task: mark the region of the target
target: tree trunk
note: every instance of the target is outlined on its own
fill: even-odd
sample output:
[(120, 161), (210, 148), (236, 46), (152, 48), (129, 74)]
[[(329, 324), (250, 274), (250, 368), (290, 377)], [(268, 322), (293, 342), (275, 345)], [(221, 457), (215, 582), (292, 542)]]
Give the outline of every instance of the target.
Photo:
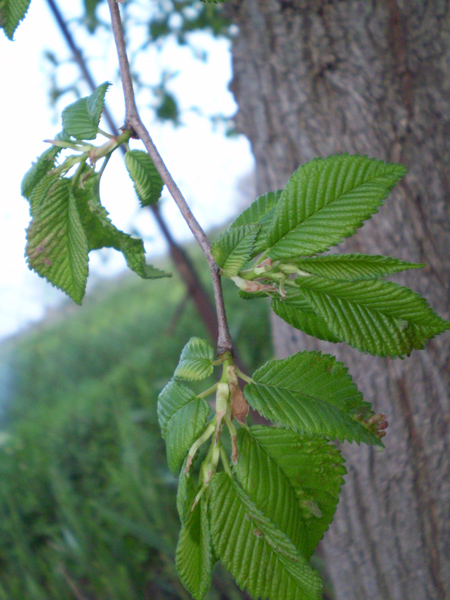
[[(423, 294), (442, 317), (449, 319), (450, 275), (450, 172), (450, 2), (404, 1), (234, 0), (228, 9), (240, 31), (233, 44), (234, 77), (231, 86), (239, 106), (237, 126), (250, 140), (256, 161), (258, 193), (281, 188), (298, 165), (314, 157), (349, 151), (406, 164), (410, 172), (382, 209), (355, 237), (341, 246), (344, 250), (396, 256), (401, 259), (427, 263), (425, 269), (397, 279)], [(316, 342), (273, 317), (276, 351), (280, 358), (302, 349), (320, 348), (344, 361), (361, 390), (377, 411), (387, 413), (390, 422), (385, 451), (378, 453), (371, 448), (344, 446), (348, 473), (335, 520), (322, 543), (337, 600), (443, 600), (450, 597), (450, 370), (448, 333), (430, 342), (426, 348), (403, 361), (374, 358), (343, 346)]]

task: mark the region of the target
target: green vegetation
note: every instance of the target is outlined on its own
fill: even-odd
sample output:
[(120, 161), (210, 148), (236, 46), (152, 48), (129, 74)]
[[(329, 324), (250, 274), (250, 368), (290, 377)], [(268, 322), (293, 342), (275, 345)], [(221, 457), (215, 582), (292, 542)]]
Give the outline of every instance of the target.
[[(190, 598), (177, 578), (174, 561), (179, 525), (175, 504), (177, 479), (167, 469), (164, 446), (157, 426), (156, 397), (170, 376), (184, 343), (196, 333), (205, 336), (182, 284), (176, 279), (147, 282), (128, 276), (102, 284), (102, 291), (94, 291), (81, 310), (68, 305), (41, 324), (0, 347), (1, 367), (9, 375), (2, 402), (4, 408), (2, 440), (0, 451), (0, 600), (47, 600), (92, 599), (96, 600)], [(228, 287), (231, 325), (241, 361), (252, 370), (271, 356), (267, 303), (242, 302)], [(243, 598), (229, 575), (216, 570), (209, 598)], [(161, 319), (162, 305), (169, 318)]]

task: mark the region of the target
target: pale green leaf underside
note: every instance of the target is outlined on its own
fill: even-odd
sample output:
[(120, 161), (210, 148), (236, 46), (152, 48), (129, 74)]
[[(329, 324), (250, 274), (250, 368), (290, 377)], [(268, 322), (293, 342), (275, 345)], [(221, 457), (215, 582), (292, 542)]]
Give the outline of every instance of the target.
[(188, 380), (202, 380), (208, 377), (213, 372), (214, 350), (209, 343), (202, 339), (194, 337), (190, 339), (184, 348), (180, 356), (180, 360), (174, 374), (178, 378)]
[(197, 398), (179, 409), (171, 418), (167, 424), (165, 439), (166, 443), (167, 459), (168, 465), (171, 471), (176, 475), (179, 471), (184, 460), (191, 446), (201, 434), (205, 427), (210, 408), (208, 404), (204, 399)]
[(407, 288), (394, 283), (376, 280), (353, 282), (338, 282), (323, 278), (297, 278), (300, 295), (310, 306), (312, 311), (322, 318), (330, 330), (340, 341), (344, 341), (360, 350), (381, 356), (402, 356), (409, 353), (414, 349), (422, 348), (427, 340), (449, 328), (450, 324), (439, 317), (429, 306), (425, 299)]
[(45, 199), (48, 193), (53, 186), (59, 178), (59, 174), (48, 173), (35, 185), (29, 195), (28, 201), (29, 199), (30, 213), (33, 218), (37, 210), (42, 203)]
[(171, 275), (151, 265), (146, 263), (144, 246), (142, 240), (131, 236), (121, 231), (115, 227), (109, 218), (108, 213), (101, 203), (99, 195), (99, 181), (97, 175), (93, 174), (84, 181), (84, 190), (79, 187), (75, 191), (79, 211), (88, 240), (90, 251), (102, 248), (113, 248), (123, 254), (129, 268), (142, 278), (147, 279), (170, 277)]
[(251, 258), (255, 240), (260, 228), (258, 225), (252, 225), (233, 228), (228, 230), (219, 236), (212, 245), (211, 250), (213, 256), (217, 264), (226, 276), (231, 277), (237, 275)]
[(311, 274), (335, 280), (345, 280), (352, 281), (382, 278), (395, 273), (406, 270), (420, 268), (425, 265), (412, 263), (393, 258), (377, 255), (351, 254), (338, 254), (336, 255), (328, 255), (311, 258), (297, 258), (289, 261), (301, 270)]
[(281, 196), (282, 190), (273, 192), (269, 192), (259, 197), (244, 211), (236, 218), (230, 226), (230, 230), (243, 226), (260, 225), (261, 227), (255, 240), (251, 258), (263, 251), (267, 249), (268, 245), (267, 240), (267, 235), (274, 213), (275, 208)]
[(248, 590), (253, 597), (270, 600), (319, 600), (322, 596), (322, 586), (320, 578), (283, 532), (267, 519), (242, 490), (228, 475), (222, 473), (215, 476), (210, 485), (211, 492), (210, 511), (211, 534), (215, 552), (226, 568), (231, 572), (239, 586)]
[(363, 401), (362, 396), (342, 363), (336, 361), (334, 357), (316, 352), (301, 352), (285, 359), (270, 361), (256, 371), (253, 377), (254, 383), (245, 386), (244, 391), (245, 397), (251, 406), (270, 421), (301, 433), (323, 435), (333, 439), (361, 442), (378, 445), (382, 445), (376, 436), (352, 418), (352, 414), (368, 410), (369, 404)]
[(0, 0), (0, 26), (4, 31), (7, 37), (11, 40), (20, 22), (25, 16), (28, 10), (30, 4), (30, 0)]
[[(301, 513), (307, 535), (304, 556), (309, 559), (332, 521), (337, 505), (341, 488), (344, 482), (343, 477), (346, 473), (343, 459), (338, 449), (323, 439), (306, 436), (280, 428), (273, 428), (261, 426), (254, 426), (249, 430), (252, 437), (259, 445), (276, 463), (286, 477), (295, 494), (297, 506)], [(310, 506), (316, 506), (321, 513), (320, 517), (316, 516)]]
[(202, 600), (211, 585), (211, 576), (213, 564), (212, 546), (207, 511), (207, 504), (204, 496), (187, 517), (181, 529), (176, 552), (176, 565), (178, 573), (183, 584), (195, 600)]
[(60, 179), (51, 186), (42, 202), (35, 212), (33, 220), (27, 230), (27, 241), (26, 254), (29, 266), (33, 270), (70, 296), (76, 303), (80, 303), (84, 294), (88, 272), (88, 243), (82, 226), (75, 199), (71, 190), (71, 182), (66, 179)]
[(162, 437), (165, 438), (167, 433), (168, 422), (179, 410), (187, 404), (195, 400), (196, 396), (192, 390), (176, 381), (172, 380), (165, 386), (159, 395), (157, 405), (158, 419), (162, 434)]
[(157, 202), (161, 196), (164, 183), (149, 155), (145, 152), (137, 150), (132, 150), (125, 153), (125, 163), (130, 176), (133, 181), (135, 190), (142, 206), (148, 206)]
[(346, 237), (353, 234), (382, 204), (392, 188), (407, 171), (404, 166), (376, 160), (363, 156), (345, 154), (332, 156), (325, 159), (317, 158), (301, 166), (290, 178), (276, 208), (268, 235), (269, 256), (275, 260), (308, 255), (322, 252), (339, 243)]
[(37, 160), (27, 172), (22, 180), (21, 187), (21, 192), (23, 196), (29, 200), (34, 188), (44, 179), (47, 174), (54, 166), (55, 160), (62, 148), (52, 146), (39, 156)]
[(62, 113), (62, 118), (63, 132), (67, 135), (74, 137), (79, 140), (89, 140), (93, 139), (97, 136), (99, 123), (104, 105), (104, 98), (107, 90), (110, 84), (107, 81), (98, 87), (91, 95), (80, 99), (65, 108)]
[(171, 381), (160, 393), (157, 406), (158, 418), (163, 438), (166, 442), (168, 464), (172, 472), (177, 474), (190, 447), (203, 431), (210, 410), (207, 402), (203, 399), (199, 398), (187, 387), (175, 381)]

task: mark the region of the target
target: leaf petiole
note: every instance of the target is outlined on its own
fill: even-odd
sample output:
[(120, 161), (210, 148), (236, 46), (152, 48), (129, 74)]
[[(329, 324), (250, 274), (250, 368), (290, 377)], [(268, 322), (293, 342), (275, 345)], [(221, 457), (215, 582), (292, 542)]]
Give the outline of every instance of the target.
[(225, 450), (221, 444), (220, 449), (220, 455), (221, 461), (225, 471), (229, 477), (232, 477), (232, 472), (230, 467), (228, 458), (226, 453)]
[(236, 372), (239, 378), (243, 380), (247, 383), (254, 383), (254, 380), (250, 377), (248, 376), (244, 373), (238, 368), (236, 368)]
[(205, 398), (215, 392), (217, 388), (218, 384), (219, 383), (214, 384), (214, 385), (202, 392), (197, 395), (197, 398)]
[(184, 472), (186, 474), (188, 474), (190, 467), (197, 452), (200, 447), (204, 443), (212, 436), (216, 429), (216, 418), (214, 417), (210, 422), (201, 436), (194, 443), (191, 447), (189, 451)]
[(99, 134), (104, 136), (105, 137), (109, 139), (114, 139), (114, 136), (111, 134), (110, 134), (103, 130), (99, 127), (98, 126), (97, 130)]

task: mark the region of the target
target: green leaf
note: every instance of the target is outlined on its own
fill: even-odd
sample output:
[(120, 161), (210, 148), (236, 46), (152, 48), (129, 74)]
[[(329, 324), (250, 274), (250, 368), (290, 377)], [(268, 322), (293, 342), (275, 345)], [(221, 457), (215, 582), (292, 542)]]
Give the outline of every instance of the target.
[[(299, 510), (306, 530), (306, 540), (304, 546), (304, 556), (309, 559), (332, 521), (337, 505), (341, 488), (346, 471), (343, 459), (338, 449), (323, 439), (303, 435), (280, 428), (273, 428), (262, 426), (252, 426), (248, 438), (254, 441), (254, 446), (260, 448), (259, 453), (254, 449), (252, 454), (261, 454), (262, 450), (276, 464), (279, 471), (278, 477), (286, 477), (295, 494), (297, 510)], [(257, 476), (258, 464), (252, 464), (247, 483), (249, 487), (258, 488)], [(240, 478), (244, 489), (250, 494)], [(242, 461), (242, 451), (238, 461)], [(278, 495), (275, 489), (274, 496)], [(252, 462), (247, 458), (247, 463)]]
[(330, 355), (324, 355), (319, 352), (301, 352), (285, 359), (270, 361), (256, 371), (253, 377), (254, 383), (245, 386), (244, 395), (251, 406), (270, 421), (301, 433), (317, 434), (341, 441), (346, 440), (378, 445), (382, 445), (379, 438), (351, 417), (370, 410), (370, 405), (363, 401), (362, 395), (347, 372), (347, 368)]
[(80, 99), (65, 108), (62, 113), (62, 122), (64, 134), (74, 137), (79, 140), (92, 140), (97, 136), (99, 123), (104, 106), (104, 101), (105, 95), (110, 84), (106, 82), (96, 88), (96, 90), (89, 96)]
[(158, 417), (163, 437), (166, 442), (167, 458), (169, 467), (174, 474), (178, 473), (185, 457), (193, 443), (200, 435), (204, 429), (209, 412), (209, 405), (204, 399), (196, 397), (190, 389), (172, 380), (162, 391), (158, 399)]
[(135, 190), (142, 206), (148, 206), (157, 202), (161, 196), (164, 183), (153, 162), (146, 152), (137, 150), (132, 150), (125, 153), (125, 163), (130, 176), (133, 181)]
[(325, 159), (317, 158), (301, 166), (290, 178), (279, 200), (268, 234), (269, 256), (276, 260), (322, 252), (339, 243), (346, 237), (351, 235), (383, 204), (391, 189), (407, 171), (403, 166), (367, 158), (363, 156), (345, 154), (332, 156)]
[(187, 404), (196, 400), (197, 396), (190, 388), (172, 380), (165, 386), (159, 395), (157, 405), (158, 419), (162, 434), (162, 437), (165, 438), (167, 434), (168, 423), (173, 416), (182, 408)]
[(202, 600), (211, 586), (213, 562), (211, 537), (207, 511), (207, 503), (203, 495), (199, 502), (189, 514), (182, 526), (176, 552), (176, 567), (183, 585), (196, 600)]
[(242, 299), (246, 300), (250, 300), (258, 298), (267, 298), (267, 294), (264, 292), (246, 292), (242, 290), (238, 289), (238, 294)]
[(9, 39), (13, 41), (13, 36), (19, 24), (24, 18), (28, 10), (30, 4), (30, 0), (0, 0), (0, 28), (2, 28)]
[[(238, 439), (239, 459), (236, 466), (236, 474), (239, 482), (245, 492), (266, 518), (276, 525), (292, 542), (295, 547), (304, 557), (307, 553), (308, 545), (307, 531), (293, 487), (276, 460), (266, 452), (253, 435), (253, 427), (248, 432), (242, 429), (238, 432)], [(303, 436), (296, 434), (300, 443)]]
[(55, 183), (59, 180), (60, 176), (56, 173), (48, 173), (34, 186), (28, 198), (30, 207), (30, 212), (31, 216), (34, 216), (37, 210), (45, 199), (50, 190)]
[(34, 188), (38, 185), (55, 165), (55, 160), (61, 149), (55, 146), (52, 146), (39, 156), (37, 160), (27, 172), (22, 180), (21, 189), (22, 195), (29, 200)]
[(394, 258), (377, 255), (351, 254), (336, 254), (310, 258), (297, 258), (289, 261), (303, 272), (339, 281), (345, 280), (352, 281), (382, 278), (401, 271), (420, 268), (425, 265), (421, 264), (411, 263)]
[(144, 279), (151, 279), (172, 276), (146, 263), (144, 246), (142, 240), (133, 237), (119, 230), (114, 226), (109, 218), (108, 213), (101, 203), (99, 193), (99, 177), (92, 169), (89, 176), (85, 176), (83, 187), (78, 186), (75, 191), (78, 208), (89, 243), (89, 250), (94, 250), (102, 248), (114, 248), (123, 254), (129, 268)]
[(215, 359), (214, 350), (209, 343), (202, 339), (194, 337), (193, 336), (185, 346), (180, 356), (180, 360), (174, 374), (175, 377), (186, 380), (203, 380), (213, 373), (213, 362)]
[(276, 298), (272, 298), (271, 302), (271, 306), (274, 312), (281, 318), (295, 328), (301, 330), (307, 334), (322, 340), (333, 342), (340, 342), (339, 338), (329, 329), (324, 319), (316, 314), (298, 292), (292, 293), (289, 291), (285, 300), (281, 301)]
[(226, 231), (219, 236), (212, 245), (211, 250), (213, 256), (217, 264), (228, 278), (237, 275), (251, 258), (255, 240), (258, 234), (260, 226), (256, 225), (249, 226), (237, 227)]
[(168, 465), (173, 474), (177, 474), (191, 446), (202, 433), (205, 427), (210, 408), (207, 402), (203, 399), (197, 398), (179, 409), (169, 422), (167, 427), (166, 442), (167, 459)]
[(226, 473), (220, 473), (214, 477), (211, 483), (210, 513), (211, 533), (214, 550), (226, 568), (231, 572), (239, 586), (248, 590), (253, 597), (271, 600), (319, 600), (322, 596), (322, 585), (318, 573), (312, 569), (307, 561), (294, 546), (291, 541), (277, 526), (267, 519), (237, 484)]
[(339, 339), (362, 351), (381, 356), (402, 356), (409, 353), (414, 349), (422, 348), (427, 340), (449, 328), (450, 324), (437, 315), (429, 306), (426, 300), (407, 288), (394, 283), (377, 280), (350, 282), (332, 281), (328, 279), (312, 277), (308, 278), (304, 277), (295, 280), (299, 287), (299, 293), (317, 315), (323, 318), (330, 331)]
[(231, 230), (241, 226), (260, 225), (261, 227), (254, 243), (251, 258), (268, 248), (267, 235), (275, 210), (275, 208), (282, 194), (281, 190), (273, 192), (269, 192), (259, 197), (244, 211), (233, 221), (229, 228)]
[(88, 271), (88, 245), (71, 187), (71, 181), (67, 179), (60, 179), (54, 183), (37, 209), (30, 225), (27, 230), (27, 239), (26, 254), (29, 267), (70, 296), (76, 303), (80, 303), (84, 295)]

